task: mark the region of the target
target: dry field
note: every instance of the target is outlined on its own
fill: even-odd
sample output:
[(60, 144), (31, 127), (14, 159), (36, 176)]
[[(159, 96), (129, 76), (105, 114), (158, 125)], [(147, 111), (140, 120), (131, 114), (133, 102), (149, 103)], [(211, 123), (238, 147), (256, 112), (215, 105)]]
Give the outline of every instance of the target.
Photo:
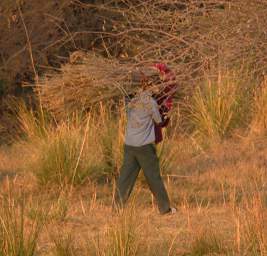
[[(218, 255), (267, 256), (267, 184), (267, 128), (266, 23), (266, 0), (149, 1), (118, 0), (96, 1), (63, 0), (59, 6), (58, 1), (47, 0), (31, 1), (0, 0), (0, 142), (7, 141), (12, 143), (0, 146), (0, 256), (81, 256), (85, 255), (108, 256), (150, 256), (181, 255), (185, 256)], [(178, 210), (175, 215), (165, 216), (159, 215), (156, 204), (141, 173), (127, 207), (119, 212), (112, 208), (115, 184), (122, 160), (125, 122), (125, 107), (122, 99), (127, 89), (124, 84), (126, 70), (161, 61), (168, 64), (174, 73), (179, 86), (171, 113), (171, 122), (165, 132), (164, 141), (158, 148), (162, 174), (173, 204)], [(16, 94), (31, 95), (27, 102), (19, 102), (18, 98), (7, 97)], [(97, 62), (89, 55), (91, 51), (102, 57), (102, 61)]]
[(10, 147), (1, 148), (0, 155), (1, 184), (0, 239), (0, 255), (121, 255), (267, 255), (267, 240), (266, 218), (267, 192), (266, 188), (267, 140), (263, 133), (250, 132), (233, 134), (231, 138), (218, 141), (216, 137), (212, 141), (207, 137), (201, 140), (176, 132), (173, 123), (165, 136), (165, 140), (158, 150), (162, 166), (162, 173), (173, 204), (178, 210), (177, 214), (170, 216), (161, 216), (141, 174), (139, 178), (128, 206), (122, 212), (116, 212), (112, 207), (114, 187), (114, 181), (119, 169), (122, 153), (124, 118), (123, 113), (117, 120), (103, 105), (97, 115), (89, 113), (85, 121), (76, 117), (70, 122), (53, 127), (43, 127), (34, 120), (33, 114), (20, 105), (18, 115), (25, 138)]

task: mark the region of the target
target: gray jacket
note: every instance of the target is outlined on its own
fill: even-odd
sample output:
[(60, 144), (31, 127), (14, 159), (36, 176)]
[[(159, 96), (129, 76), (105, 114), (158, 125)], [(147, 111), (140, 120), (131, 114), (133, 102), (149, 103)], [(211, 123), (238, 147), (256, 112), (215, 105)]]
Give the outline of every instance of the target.
[(157, 103), (151, 96), (148, 92), (142, 92), (136, 96), (132, 99), (126, 101), (127, 121), (125, 141), (126, 145), (139, 147), (145, 145), (155, 142), (154, 122), (158, 123), (162, 122), (161, 117)]

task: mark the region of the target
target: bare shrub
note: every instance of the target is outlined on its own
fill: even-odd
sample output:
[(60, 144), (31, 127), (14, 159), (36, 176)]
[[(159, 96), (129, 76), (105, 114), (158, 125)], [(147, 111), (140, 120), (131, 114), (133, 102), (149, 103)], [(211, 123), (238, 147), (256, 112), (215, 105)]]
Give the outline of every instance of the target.
[[(92, 8), (104, 14), (105, 22), (102, 31), (90, 31), (76, 32), (72, 34), (74, 40), (82, 34), (94, 34), (97, 41), (102, 40), (102, 55), (109, 57), (104, 58), (99, 55), (80, 52), (71, 55), (70, 63), (62, 66), (59, 72), (50, 72), (39, 82), (37, 92), (40, 93), (43, 106), (51, 111), (60, 119), (66, 113), (78, 109), (86, 111), (93, 104), (99, 102), (117, 103), (120, 98), (135, 90), (129, 80), (129, 74), (138, 67), (141, 69), (160, 61), (167, 63), (174, 72), (176, 77), (174, 82), (178, 84), (177, 100), (182, 104), (188, 103), (188, 108), (198, 115), (193, 117), (193, 122), (198, 122), (197, 132), (214, 137), (224, 137), (230, 134), (233, 129), (248, 125), (251, 117), (251, 109), (244, 105), (251, 106), (250, 94), (262, 78), (266, 67), (265, 48), (266, 37), (263, 29), (266, 21), (264, 12), (265, 2), (237, 1), (215, 1), (191, 2), (155, 1), (151, 2), (129, 1), (110, 2), (101, 4), (84, 4), (76, 0), (74, 4), (83, 8)], [(235, 72), (239, 74), (230, 79), (236, 80), (220, 84), (213, 81), (220, 80), (220, 73)], [(201, 86), (206, 80), (213, 82), (213, 90), (204, 96), (205, 86)], [(114, 50), (119, 44), (123, 50), (119, 53)], [(195, 100), (195, 104), (187, 100), (193, 95)], [(214, 99), (213, 103), (207, 101), (210, 96)], [(206, 98), (206, 103), (200, 102), (201, 98)], [(198, 108), (202, 108), (202, 118), (200, 113)], [(236, 88), (229, 86), (236, 84)], [(251, 83), (254, 78), (255, 82)]]

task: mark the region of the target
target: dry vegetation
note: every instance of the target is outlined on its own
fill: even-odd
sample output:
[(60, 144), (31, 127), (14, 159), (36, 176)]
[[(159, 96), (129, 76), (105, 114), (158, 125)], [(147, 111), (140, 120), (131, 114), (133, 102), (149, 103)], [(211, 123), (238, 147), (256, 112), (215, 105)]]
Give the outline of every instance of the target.
[[(12, 154), (2, 153), (1, 160), (5, 161), (3, 168), (10, 172), (14, 166), (18, 168), (15, 176), (3, 177), (1, 188), (1, 200), (2, 204), (1, 219), (2, 245), (3, 255), (18, 255), (5, 251), (22, 250), (21, 255), (224, 255), (266, 255), (266, 146), (266, 138), (257, 139), (245, 138), (241, 140), (216, 144), (208, 149), (204, 149), (192, 140), (178, 135), (165, 140), (161, 153), (162, 164), (170, 159), (169, 165), (161, 165), (165, 181), (173, 203), (179, 209), (176, 215), (163, 217), (158, 214), (156, 206), (142, 178), (138, 181), (133, 197), (126, 210), (120, 213), (113, 212), (111, 205), (114, 186), (113, 173), (119, 165), (121, 154), (117, 150), (122, 146), (103, 142), (108, 139), (118, 143), (115, 136), (107, 138), (106, 131), (96, 132), (92, 121), (88, 130), (79, 134), (80, 127), (61, 127), (56, 131), (50, 132), (48, 137), (34, 137), (13, 149)], [(26, 159), (22, 160), (14, 157), (18, 155), (27, 155)], [(81, 142), (85, 137), (87, 132), (84, 147)], [(36, 254), (29, 254), (32, 249)], [(95, 131), (91, 135), (89, 131)]]
[[(267, 162), (266, 131), (267, 124), (266, 35), (267, 20), (266, 12), (267, 4), (266, 0), (205, 1), (62, 1), (58, 4), (54, 1), (13, 1), (2, 0), (0, 4), (0, 47), (0, 95), (15, 91), (9, 85), (19, 73), (28, 82), (34, 78), (33, 65), (39, 74), (33, 86), (37, 103), (32, 109), (27, 102), (15, 100), (1, 101), (2, 105), (8, 106), (5, 116), (13, 115), (11, 146), (3, 145), (0, 149), (0, 255), (7, 256), (53, 255), (58, 256), (94, 255), (98, 256), (171, 255), (191, 256), (210, 255), (267, 255), (267, 189), (266, 166)], [(127, 208), (119, 213), (112, 209), (115, 180), (118, 174), (122, 156), (125, 118), (122, 96), (131, 89), (128, 75), (132, 70), (162, 60), (172, 67), (179, 87), (171, 117), (171, 124), (165, 132), (164, 142), (158, 147), (162, 173), (173, 204), (179, 212), (172, 216), (160, 216), (154, 201), (141, 175)], [(30, 36), (32, 53), (25, 37), (22, 16)], [(56, 56), (64, 56), (64, 65)], [(33, 54), (34, 63), (28, 58), (29, 53)], [(2, 121), (0, 131), (6, 127)], [(9, 36), (15, 31), (17, 36)], [(76, 52), (67, 57), (72, 50)]]
[[(217, 133), (208, 135), (214, 139), (202, 141), (199, 136), (189, 136), (181, 133), (175, 121), (166, 135), (164, 142), (158, 149), (165, 181), (173, 203), (179, 209), (176, 215), (163, 217), (158, 214), (156, 205), (142, 176), (139, 180), (127, 209), (119, 213), (113, 211), (112, 206), (114, 187), (114, 182), (121, 162), (124, 124), (123, 109), (120, 117), (114, 117), (114, 112), (102, 105), (92, 111), (83, 119), (79, 116), (74, 116), (69, 121), (56, 126), (53, 122), (46, 122), (46, 127), (41, 127), (37, 117), (22, 106), (19, 107), (18, 116), (25, 138), (11, 148), (1, 151), (1, 169), (7, 172), (2, 174), (1, 201), (3, 205), (1, 215), (2, 255), (17, 255), (18, 250), (22, 255), (266, 255), (266, 152), (266, 138), (258, 120), (251, 130), (247, 136), (235, 136), (218, 144)], [(173, 119), (181, 120), (179, 112), (173, 115)], [(208, 121), (204, 126), (215, 129)], [(200, 96), (198, 90), (195, 95)]]

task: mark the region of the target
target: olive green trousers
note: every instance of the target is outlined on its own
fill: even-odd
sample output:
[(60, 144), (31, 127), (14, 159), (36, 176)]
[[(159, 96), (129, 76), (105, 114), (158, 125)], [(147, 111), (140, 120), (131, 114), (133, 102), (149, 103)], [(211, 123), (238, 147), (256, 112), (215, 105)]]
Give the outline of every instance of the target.
[(140, 147), (136, 147), (125, 145), (124, 150), (124, 158), (122, 167), (120, 173), (120, 175), (117, 181), (115, 200), (116, 205), (121, 207), (125, 204), (131, 193), (141, 168), (143, 171), (145, 177), (150, 189), (154, 196), (157, 202), (160, 213), (164, 213), (168, 212), (170, 208), (170, 204), (168, 196), (163, 182), (160, 173), (159, 160), (156, 153), (156, 149), (154, 144), (148, 144)]

